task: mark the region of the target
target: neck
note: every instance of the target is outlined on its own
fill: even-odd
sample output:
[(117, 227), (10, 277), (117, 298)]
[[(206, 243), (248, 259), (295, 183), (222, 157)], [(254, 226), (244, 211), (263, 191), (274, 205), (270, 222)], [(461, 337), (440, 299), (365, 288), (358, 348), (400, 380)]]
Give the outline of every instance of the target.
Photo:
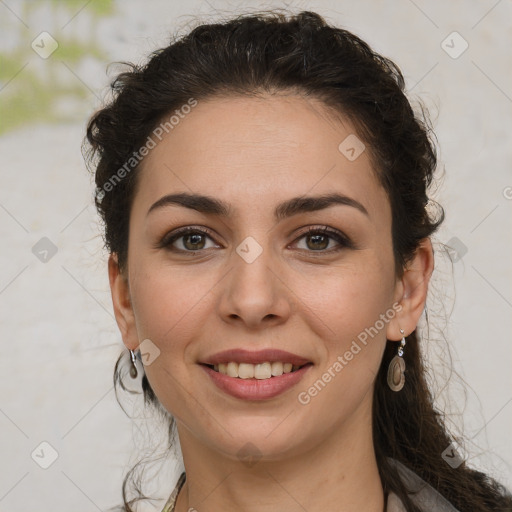
[(367, 428), (361, 428), (361, 421), (356, 421), (351, 425), (336, 426), (331, 435), (327, 436), (320, 442), (289, 457), (269, 460), (264, 457), (251, 464), (227, 456), (201, 443), (182, 423), (177, 424), (187, 477), (176, 504), (175, 512), (194, 510), (201, 512), (216, 512), (230, 510), (245, 512), (268, 512), (278, 510), (282, 512), (296, 512), (300, 511), (317, 512), (328, 510), (340, 512), (382, 512), (384, 508), (384, 496), (374, 452), (371, 431), (371, 421), (365, 421)]

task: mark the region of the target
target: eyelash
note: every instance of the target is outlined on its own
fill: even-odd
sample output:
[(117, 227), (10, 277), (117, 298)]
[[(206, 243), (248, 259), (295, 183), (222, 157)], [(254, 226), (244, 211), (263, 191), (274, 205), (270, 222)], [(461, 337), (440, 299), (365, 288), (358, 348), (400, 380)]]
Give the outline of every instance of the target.
[[(326, 250), (313, 250), (301, 249), (314, 255), (319, 254), (330, 254), (341, 251), (345, 248), (352, 249), (354, 246), (350, 239), (341, 232), (325, 226), (309, 226), (307, 230), (301, 233), (295, 241), (297, 241), (309, 235), (317, 234), (326, 235), (335, 240), (340, 246)], [(208, 249), (200, 249), (196, 251), (172, 248), (172, 244), (177, 240), (188, 234), (200, 234), (213, 239), (213, 235), (208, 229), (188, 226), (165, 236), (158, 245), (158, 248), (164, 248), (171, 251), (185, 253), (195, 254)]]

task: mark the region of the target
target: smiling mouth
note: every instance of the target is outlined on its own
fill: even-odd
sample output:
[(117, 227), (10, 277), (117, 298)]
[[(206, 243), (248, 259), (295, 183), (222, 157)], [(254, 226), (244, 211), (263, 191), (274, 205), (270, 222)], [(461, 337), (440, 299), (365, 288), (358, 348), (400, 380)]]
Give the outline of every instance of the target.
[(263, 380), (281, 376), (281, 375), (294, 372), (313, 363), (309, 363), (302, 365), (292, 365), (292, 363), (275, 362), (266, 362), (258, 364), (242, 363), (232, 362), (222, 363), (212, 365), (206, 364), (204, 365), (217, 372), (230, 377), (241, 379), (252, 379)]

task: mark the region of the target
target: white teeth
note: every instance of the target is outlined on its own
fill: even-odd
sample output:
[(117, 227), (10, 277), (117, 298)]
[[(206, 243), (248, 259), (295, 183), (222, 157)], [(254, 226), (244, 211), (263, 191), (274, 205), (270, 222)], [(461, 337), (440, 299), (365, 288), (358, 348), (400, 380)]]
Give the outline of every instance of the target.
[(238, 371), (238, 364), (234, 362), (231, 362), (227, 364), (227, 371), (228, 372), (224, 373), (231, 377), (237, 377), (239, 376)]
[(255, 366), (251, 364), (245, 363), (240, 363), (238, 367), (238, 377), (242, 379), (245, 379), (254, 378), (254, 376)]
[(254, 377), (257, 379), (267, 379), (271, 377), (272, 376), (271, 369), (271, 364), (267, 362), (266, 363), (258, 364), (254, 366)]
[(272, 376), (279, 376), (283, 374), (283, 363), (281, 362), (272, 362), (271, 365), (271, 372)]
[(214, 365), (214, 370), (231, 377), (237, 377), (243, 379), (248, 379), (255, 378), (261, 380), (283, 375), (285, 373), (289, 373), (300, 368), (300, 366), (292, 365), (292, 363), (274, 362), (266, 362), (254, 365), (247, 363), (242, 363), (230, 362), (228, 363), (219, 363), (218, 365)]

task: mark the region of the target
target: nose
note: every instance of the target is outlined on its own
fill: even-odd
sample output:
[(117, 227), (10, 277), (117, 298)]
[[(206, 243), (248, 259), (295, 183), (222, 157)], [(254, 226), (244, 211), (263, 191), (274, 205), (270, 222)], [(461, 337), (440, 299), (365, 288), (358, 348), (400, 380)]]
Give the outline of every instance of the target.
[(283, 273), (279, 271), (278, 265), (269, 248), (265, 248), (255, 259), (245, 258), (243, 252), (233, 252), (232, 259), (232, 269), (223, 281), (222, 295), (218, 303), (218, 313), (225, 322), (234, 324), (242, 324), (248, 329), (253, 330), (278, 325), (285, 322), (290, 317), (292, 293), (285, 283)]

